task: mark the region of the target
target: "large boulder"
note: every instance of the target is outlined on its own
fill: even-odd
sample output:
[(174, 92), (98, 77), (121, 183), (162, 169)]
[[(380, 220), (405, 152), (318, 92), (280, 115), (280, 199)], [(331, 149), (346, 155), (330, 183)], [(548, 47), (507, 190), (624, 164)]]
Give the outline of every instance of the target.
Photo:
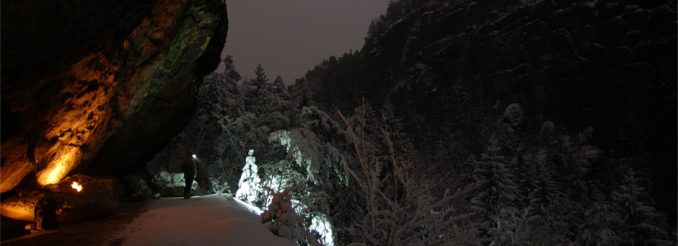
[(140, 172), (137, 172), (132, 174), (124, 176), (122, 179), (123, 186), (125, 187), (125, 198), (131, 201), (135, 201), (140, 202), (148, 200), (152, 197), (153, 193), (146, 179), (144, 174)]
[[(166, 197), (179, 197), (183, 196), (183, 192), (185, 187), (185, 181), (183, 173), (175, 173), (162, 170), (153, 175), (151, 179), (151, 186), (153, 190), (161, 196)], [(198, 188), (198, 184), (195, 179), (192, 184), (191, 189), (194, 194), (198, 193), (202, 193)]]
[(41, 194), (37, 191), (32, 191), (32, 192), (11, 197), (4, 200), (0, 205), (0, 212), (2, 216), (10, 218), (15, 220), (30, 221), (34, 221), (34, 210), (38, 200), (39, 200)]
[[(60, 182), (47, 187), (53, 192), (60, 195), (64, 202), (64, 206), (59, 214), (59, 221), (68, 221), (95, 218), (112, 214), (117, 211), (121, 199), (124, 192), (123, 187), (115, 178), (94, 178), (83, 175), (74, 175), (64, 179)], [(83, 188), (78, 192), (73, 186), (74, 182), (78, 182)]]
[[(95, 178), (83, 175), (74, 175), (64, 179), (59, 183), (46, 186), (50, 193), (58, 203), (59, 208), (57, 211), (59, 221), (69, 221), (93, 218), (109, 215), (117, 211), (123, 192), (122, 186), (115, 178)], [(3, 216), (17, 220), (30, 221), (34, 221), (34, 210), (38, 201), (46, 192), (38, 190), (34, 190), (26, 193), (10, 197), (3, 201), (0, 207)], [(79, 185), (83, 188), (79, 191), (74, 188), (74, 183)]]
[(93, 174), (127, 174), (139, 169), (174, 135), (186, 125), (195, 108), (195, 94), (203, 76), (216, 68), (225, 40), (228, 22), (224, 2), (217, 0), (199, 0), (109, 1), (99, 0), (62, 3), (46, 3), (36, 0), (2, 2), (3, 33), (2, 38), (2, 165), (0, 175), (0, 193), (14, 189), (26, 176), (37, 179), (23, 184), (47, 185), (56, 183), (77, 167), (83, 172)]

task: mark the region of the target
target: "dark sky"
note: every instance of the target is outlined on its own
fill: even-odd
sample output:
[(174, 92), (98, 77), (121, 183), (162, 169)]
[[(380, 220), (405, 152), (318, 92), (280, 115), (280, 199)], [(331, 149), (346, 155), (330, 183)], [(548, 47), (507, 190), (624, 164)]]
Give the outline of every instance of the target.
[[(389, 0), (228, 0), (229, 28), (228, 39), (222, 57), (230, 54), (234, 57), (236, 69), (240, 72), (242, 76), (252, 78), (256, 64), (261, 63), (270, 79), (274, 79), (276, 75), (281, 75), (287, 84), (292, 84), (296, 78), (300, 78), (315, 65), (332, 55), (338, 56), (350, 50), (358, 50), (362, 45), (371, 20), (384, 13)], [(219, 72), (224, 68), (220, 65)]]

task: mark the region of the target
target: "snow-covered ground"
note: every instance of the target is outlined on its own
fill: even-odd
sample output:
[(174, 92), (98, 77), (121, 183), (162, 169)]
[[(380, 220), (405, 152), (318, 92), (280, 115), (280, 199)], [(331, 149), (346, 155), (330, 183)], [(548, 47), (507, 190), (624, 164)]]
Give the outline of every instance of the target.
[(122, 239), (122, 245), (296, 245), (293, 241), (280, 238), (271, 233), (259, 220), (258, 216), (250, 212), (250, 210), (232, 199), (219, 196), (213, 195), (209, 196), (197, 196), (187, 200), (180, 198), (164, 198), (149, 202), (146, 211), (142, 213), (129, 224), (117, 238)]

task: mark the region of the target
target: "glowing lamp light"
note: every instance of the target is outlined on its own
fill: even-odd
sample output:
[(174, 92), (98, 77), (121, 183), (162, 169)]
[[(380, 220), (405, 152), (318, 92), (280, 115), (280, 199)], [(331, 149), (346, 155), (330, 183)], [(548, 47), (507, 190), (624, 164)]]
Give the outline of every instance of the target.
[(81, 192), (83, 188), (82, 185), (75, 181), (73, 181), (71, 185), (71, 189), (72, 188), (77, 192)]
[(196, 154), (192, 154), (192, 158), (196, 160), (197, 160), (197, 155)]

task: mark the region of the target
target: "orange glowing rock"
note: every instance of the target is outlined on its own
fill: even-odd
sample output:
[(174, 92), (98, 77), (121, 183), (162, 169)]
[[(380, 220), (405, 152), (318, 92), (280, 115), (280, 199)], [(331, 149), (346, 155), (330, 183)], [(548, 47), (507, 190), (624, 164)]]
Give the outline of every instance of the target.
[[(18, 125), (6, 137), (3, 129), (2, 154), (2, 164), (0, 168), (0, 194), (10, 191), (20, 184), (25, 177), (33, 177), (32, 173), (39, 170), (35, 176), (39, 185), (46, 186), (59, 183), (74, 169), (84, 163), (90, 163), (95, 158), (106, 160), (107, 151), (99, 152), (107, 142), (114, 142), (108, 149), (120, 148), (115, 141), (110, 141), (111, 136), (133, 142), (138, 138), (131, 131), (124, 130), (126, 126), (150, 123), (149, 127), (156, 127), (155, 118), (132, 117), (136, 114), (145, 115), (157, 106), (169, 109), (158, 117), (169, 117), (173, 114), (182, 112), (184, 104), (192, 96), (187, 94), (195, 80), (187, 78), (197, 71), (196, 63), (202, 60), (201, 54), (212, 44), (212, 36), (223, 32), (215, 32), (217, 28), (223, 29), (225, 39), (226, 24), (223, 10), (213, 9), (187, 1), (158, 0), (150, 11), (137, 26), (130, 26), (123, 29), (131, 31), (125, 38), (119, 33), (124, 40), (121, 48), (108, 41), (97, 50), (98, 45), (85, 47), (82, 53), (61, 60), (71, 63), (53, 66), (58, 69), (42, 77), (26, 76), (27, 85), (7, 87), (13, 89), (3, 93), (3, 113), (7, 107), (11, 119), (22, 119), (22, 123)], [(139, 138), (158, 137), (154, 142), (170, 141), (163, 131), (154, 131)], [(166, 105), (166, 100), (170, 100), (178, 95), (186, 95), (186, 99), (182, 99), (174, 105)], [(115, 165), (118, 156), (113, 162), (102, 161), (95, 164), (105, 167)], [(192, 12), (199, 22), (184, 16)], [(174, 129), (173, 123), (160, 128)]]
[(76, 161), (79, 156), (79, 152), (77, 148), (69, 147), (65, 147), (67, 148), (58, 149), (57, 152), (59, 155), (44, 169), (37, 174), (37, 179), (38, 183), (42, 185), (46, 185), (58, 183), (61, 179), (67, 175), (69, 171), (76, 167)]
[(28, 221), (34, 221), (34, 210), (40, 196), (36, 193), (21, 197), (15, 196), (5, 199), (0, 204), (0, 213), (2, 216), (10, 218), (15, 220)]

